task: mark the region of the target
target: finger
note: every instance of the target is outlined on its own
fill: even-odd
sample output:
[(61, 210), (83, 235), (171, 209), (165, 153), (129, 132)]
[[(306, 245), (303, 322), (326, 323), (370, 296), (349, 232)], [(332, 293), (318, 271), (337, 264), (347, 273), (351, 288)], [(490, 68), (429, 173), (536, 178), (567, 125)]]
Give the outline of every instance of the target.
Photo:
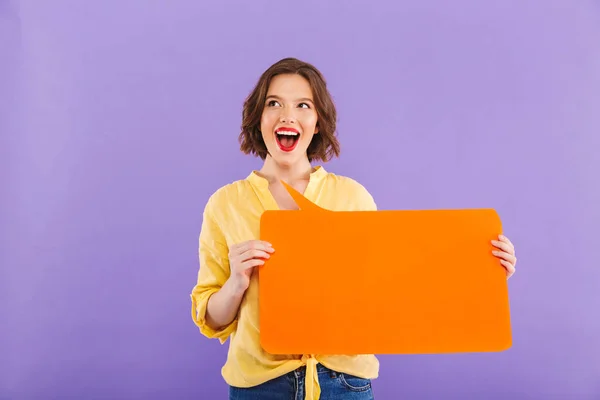
[(245, 242), (241, 243), (239, 247), (236, 250), (238, 254), (241, 254), (249, 250), (253, 250), (254, 249), (272, 252), (273, 249), (271, 244), (265, 241), (257, 240), (252, 240)]
[(493, 255), (497, 257), (505, 260), (513, 264), (516, 264), (517, 258), (513, 255), (505, 252), (499, 251), (494, 251), (496, 250), (492, 251)]
[(261, 259), (250, 259), (246, 261), (245, 260), (242, 264), (241, 262), (242, 270), (246, 270), (260, 265), (264, 265), (265, 261)]
[(507, 279), (511, 277), (516, 271), (516, 269), (514, 265), (506, 261), (501, 259), (500, 262), (505, 268), (506, 270), (507, 275)]
[(508, 244), (507, 243), (494, 240), (492, 240), (491, 243), (496, 247), (503, 250), (508, 253), (512, 254), (514, 253), (514, 249)]
[(241, 262), (254, 258), (270, 258), (270, 254), (266, 251), (262, 250), (251, 249), (246, 251), (239, 255), (239, 258)]
[(242, 257), (243, 254), (249, 251), (257, 250), (272, 253), (275, 251), (270, 244), (266, 242), (257, 240), (255, 241), (249, 241), (238, 244), (231, 247), (229, 253), (229, 260), (240, 260), (242, 261), (250, 257)]
[(508, 245), (514, 249), (514, 245), (509, 239), (509, 238), (503, 235), (499, 235), (498, 237), (500, 241), (501, 241), (508, 244)]

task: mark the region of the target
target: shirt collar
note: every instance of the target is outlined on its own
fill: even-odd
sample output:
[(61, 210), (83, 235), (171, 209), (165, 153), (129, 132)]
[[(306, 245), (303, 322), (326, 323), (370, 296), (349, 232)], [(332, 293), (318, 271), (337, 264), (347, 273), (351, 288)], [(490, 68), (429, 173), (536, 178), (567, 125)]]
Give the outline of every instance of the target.
[[(261, 189), (268, 189), (268, 180), (258, 174), (256, 170), (253, 170), (247, 177), (248, 181), (253, 185)], [(310, 175), (309, 180), (309, 185), (313, 185), (317, 183), (323, 179), (327, 175), (327, 171), (323, 167), (319, 165), (314, 168)]]

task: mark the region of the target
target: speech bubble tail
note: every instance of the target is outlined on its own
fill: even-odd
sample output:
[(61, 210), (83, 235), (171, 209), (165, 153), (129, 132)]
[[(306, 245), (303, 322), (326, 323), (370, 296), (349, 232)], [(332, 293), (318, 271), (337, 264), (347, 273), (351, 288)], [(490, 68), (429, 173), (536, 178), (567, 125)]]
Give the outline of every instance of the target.
[(296, 203), (301, 210), (326, 211), (326, 210), (318, 206), (306, 198), (302, 194), (282, 180), (281, 182)]

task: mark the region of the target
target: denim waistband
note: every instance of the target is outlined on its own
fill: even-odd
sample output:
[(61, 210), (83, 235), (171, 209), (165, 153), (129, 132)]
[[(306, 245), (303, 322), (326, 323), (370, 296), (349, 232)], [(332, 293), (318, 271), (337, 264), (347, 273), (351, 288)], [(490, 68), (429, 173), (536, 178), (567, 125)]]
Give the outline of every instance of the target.
[[(319, 363), (316, 367), (318, 375), (324, 374), (328, 374), (332, 377), (336, 377), (339, 373), (335, 371), (330, 369)], [(304, 377), (306, 374), (306, 368), (308, 368), (304, 365), (289, 373), (291, 376), (300, 377)]]

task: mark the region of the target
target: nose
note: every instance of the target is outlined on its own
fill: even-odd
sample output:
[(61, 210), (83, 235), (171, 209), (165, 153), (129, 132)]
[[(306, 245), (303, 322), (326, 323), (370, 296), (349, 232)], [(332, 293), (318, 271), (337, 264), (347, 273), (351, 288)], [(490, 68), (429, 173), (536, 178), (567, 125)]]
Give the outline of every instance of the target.
[(295, 123), (296, 119), (294, 113), (292, 109), (286, 108), (284, 107), (281, 112), (280, 117), (280, 122), (283, 123)]

